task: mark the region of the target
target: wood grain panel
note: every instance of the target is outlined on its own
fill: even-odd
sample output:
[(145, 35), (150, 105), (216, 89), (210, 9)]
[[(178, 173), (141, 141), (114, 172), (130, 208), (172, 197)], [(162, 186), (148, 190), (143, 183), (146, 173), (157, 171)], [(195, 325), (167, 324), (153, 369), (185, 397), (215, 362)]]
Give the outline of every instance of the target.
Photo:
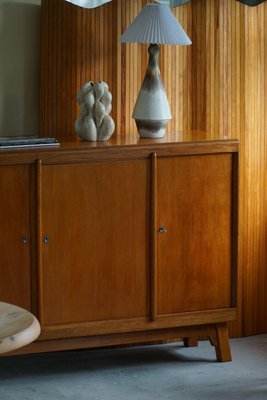
[[(31, 310), (30, 270), (30, 253), (31, 239), (30, 216), (30, 175), (28, 166), (0, 166), (0, 184), (1, 198), (0, 221), (0, 277), (0, 300), (11, 303), (27, 309)], [(23, 238), (26, 238), (26, 243), (23, 242)]]
[(192, 90), (193, 113), (193, 123), (195, 128), (203, 129), (209, 132), (209, 137), (235, 137), (240, 139), (241, 145), (240, 159), (239, 248), (239, 312), (240, 316), (238, 325), (232, 326), (232, 334), (249, 334), (267, 332), (266, 267), (267, 252), (266, 243), (266, 220), (267, 216), (266, 199), (266, 155), (267, 151), (265, 133), (267, 104), (265, 95), (266, 91), (267, 57), (267, 40), (264, 34), (267, 15), (267, 3), (254, 8), (247, 7), (235, 1), (227, 1), (202, 0), (192, 3), (193, 21), (198, 19), (199, 14), (205, 15), (201, 24), (195, 24), (196, 36), (203, 35), (203, 30), (207, 31), (204, 45), (200, 40), (193, 41), (192, 52), (198, 62), (192, 64), (192, 72), (200, 68), (200, 74), (206, 75), (206, 80), (203, 90), (204, 95), (202, 101), (198, 90)]
[[(104, 80), (109, 84), (113, 97), (113, 110), (111, 114), (115, 121), (117, 129), (115, 133), (125, 135), (136, 131), (135, 122), (131, 117), (136, 99), (144, 77), (148, 59), (147, 46), (138, 44), (119, 44), (119, 38), (122, 33), (147, 2), (146, 0), (117, 0), (95, 9), (88, 10), (77, 7), (62, 0), (42, 0), (41, 70), (41, 95), (40, 104), (41, 114), (40, 133), (45, 136), (68, 137), (75, 138), (74, 123), (79, 113), (79, 109), (76, 100), (76, 93), (84, 83), (90, 80), (96, 81)], [(172, 131), (184, 129), (190, 129), (191, 125), (191, 75), (189, 74), (191, 55), (190, 47), (168, 46), (162, 46), (160, 60), (161, 71), (172, 111), (173, 118), (167, 130)], [(191, 4), (177, 8), (174, 12), (190, 36), (191, 32)]]
[[(204, 155), (200, 156), (174, 157), (158, 159), (158, 227), (157, 231), (158, 251), (158, 314), (166, 314), (231, 307), (231, 265), (231, 219), (232, 211), (231, 207), (232, 199), (232, 164), (231, 155)], [(160, 226), (165, 227), (166, 233), (159, 232)]]
[(263, 332), (267, 330), (266, 265), (267, 260), (266, 231), (267, 224), (266, 183), (266, 158), (267, 154), (266, 139), (266, 124), (267, 100), (266, 95), (267, 57), (266, 19), (267, 13), (266, 3), (249, 12), (245, 8), (245, 94), (245, 139), (244, 149), (245, 155), (244, 196), (244, 205), (246, 212), (246, 225), (244, 225), (245, 238), (244, 243), (244, 253), (246, 257), (244, 264), (243, 276), (244, 290), (243, 302), (244, 308), (243, 325), (245, 333)]
[(197, 339), (203, 340), (203, 338), (208, 339), (214, 346), (218, 347), (217, 328), (213, 325), (200, 325), (196, 327), (177, 327), (169, 329), (159, 330), (124, 333), (113, 335), (101, 335), (82, 337), (72, 337), (65, 339), (61, 339), (55, 340), (51, 339), (47, 341), (38, 340), (23, 348), (11, 353), (12, 355), (37, 353), (44, 352), (59, 351), (77, 349), (85, 349), (97, 347), (104, 347), (140, 344), (149, 344), (157, 342), (171, 341), (176, 342), (182, 340), (182, 338), (188, 343), (196, 342)]
[(50, 237), (48, 243), (42, 245), (43, 263), (42, 279), (43, 307), (44, 313), (43, 318), (45, 326), (63, 323), (79, 323), (83, 322), (143, 317), (149, 314), (149, 242), (149, 230), (147, 217), (149, 204), (149, 188), (147, 188), (149, 165), (147, 160), (107, 163), (79, 164), (51, 166), (43, 166), (43, 188), (42, 192), (43, 210), (42, 235)]
[[(102, 79), (107, 82), (114, 97), (114, 105), (117, 101), (116, 96), (117, 75), (114, 71), (113, 57), (116, 59), (117, 49), (117, 30), (116, 26), (117, 14), (109, 3), (105, 7), (89, 10), (77, 7), (63, 0), (42, 0), (42, 23), (41, 46), (41, 68), (40, 107), (41, 111), (40, 124), (40, 131), (42, 136), (68, 137), (75, 138), (74, 124), (79, 112), (76, 94), (83, 84), (90, 80), (97, 82)], [(113, 107), (112, 117), (116, 120), (116, 107)]]
[[(193, 0), (187, 4), (172, 10), (175, 14), (194, 43), (189, 47), (162, 46), (160, 58), (161, 75), (168, 95), (173, 118), (168, 127), (169, 131), (200, 129), (207, 131), (207, 138), (239, 138), (241, 143), (239, 185), (240, 189), (239, 222), (239, 321), (230, 332), (235, 335), (267, 332), (267, 274), (266, 270), (267, 250), (266, 240), (267, 200), (266, 186), (267, 144), (265, 131), (267, 120), (267, 39), (266, 35), (267, 17), (267, 1), (256, 7), (248, 7), (234, 0)], [(81, 84), (90, 79), (105, 79), (109, 84), (114, 97), (113, 112), (118, 135), (129, 135), (137, 130), (131, 117), (134, 103), (144, 75), (147, 63), (147, 49), (145, 45), (132, 44), (120, 45), (117, 40), (129, 23), (148, 0), (115, 0), (95, 10), (81, 10), (61, 0), (43, 0), (42, 5), (41, 97), (41, 133), (45, 135), (63, 136), (75, 138), (73, 126), (78, 111), (75, 96)]]

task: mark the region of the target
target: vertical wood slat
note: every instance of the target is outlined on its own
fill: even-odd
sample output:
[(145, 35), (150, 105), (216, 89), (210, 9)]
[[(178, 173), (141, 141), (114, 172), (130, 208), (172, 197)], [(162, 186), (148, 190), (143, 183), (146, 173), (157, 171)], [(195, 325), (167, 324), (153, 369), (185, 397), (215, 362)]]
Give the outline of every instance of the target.
[(151, 270), (150, 273), (150, 317), (152, 321), (156, 320), (157, 314), (157, 227), (157, 166), (157, 154), (152, 152), (151, 157), (151, 175), (150, 204), (151, 210), (150, 221), (151, 227), (150, 248), (151, 246), (150, 253), (151, 260), (150, 265)]
[[(238, 289), (242, 289), (240, 283), (238, 279), (238, 251), (239, 247), (238, 240), (238, 206), (239, 184), (239, 176), (238, 178), (239, 170), (239, 153), (233, 153), (232, 158), (232, 198), (231, 233), (231, 260), (232, 258), (231, 272), (232, 276), (231, 277), (232, 284), (231, 293), (231, 297), (232, 307), (237, 307), (241, 309), (239, 306), (239, 298)], [(239, 313), (239, 318), (241, 316)]]
[(38, 291), (37, 289), (38, 297), (37, 301), (38, 303), (38, 317), (41, 327), (44, 327), (43, 320), (43, 294), (42, 290), (43, 286), (43, 274), (42, 243), (42, 160), (37, 160), (35, 164), (36, 189), (36, 255), (37, 277), (37, 283)]
[(248, 334), (264, 332), (267, 328), (267, 318), (266, 295), (263, 290), (266, 286), (266, 257), (267, 253), (265, 236), (266, 232), (266, 217), (267, 210), (263, 200), (266, 183), (266, 149), (264, 145), (265, 137), (264, 115), (267, 110), (267, 105), (264, 93), (264, 84), (266, 80), (267, 60), (265, 51), (266, 47), (264, 20), (267, 11), (265, 2), (261, 6), (249, 10), (245, 9), (244, 19), (245, 27), (245, 80), (244, 84), (245, 92), (245, 175), (244, 196), (247, 200), (245, 204), (246, 210), (246, 224), (244, 228), (244, 250), (246, 258), (243, 271), (243, 283), (244, 287), (243, 306), (245, 313), (243, 317), (243, 331)]
[[(206, 21), (207, 15), (207, 6), (203, 0), (193, 3), (192, 14), (192, 73), (191, 77), (192, 81), (192, 99), (191, 97), (192, 105), (192, 129), (206, 130), (206, 109), (204, 100), (207, 96), (206, 90), (207, 92), (206, 84), (207, 78), (206, 69), (206, 31), (203, 27), (203, 21)], [(202, 29), (199, 29), (201, 25)]]
[[(261, 276), (262, 281), (264, 286), (262, 293), (264, 297), (264, 306), (262, 310), (265, 319), (267, 319), (266, 317), (267, 303), (267, 296), (265, 295), (267, 292), (267, 268), (264, 268), (264, 276)], [(263, 163), (264, 167), (264, 171), (267, 171), (267, 142), (266, 135), (264, 135), (263, 145), (264, 151), (264, 159)], [(267, 202), (267, 185), (264, 185), (263, 211), (265, 216), (265, 221), (267, 218), (266, 219)], [(267, 45), (267, 40), (265, 36), (264, 45), (264, 51), (265, 59), (264, 63), (265, 67), (265, 71), (266, 71)], [(267, 11), (265, 7), (264, 12), (264, 25), (266, 28), (267, 24)], [(264, 115), (264, 120), (262, 121), (265, 128), (267, 125), (267, 113), (265, 110)], [(267, 78), (265, 78), (264, 81), (264, 93), (267, 93)], [(264, 233), (264, 242), (266, 245), (267, 241), (267, 233), (265, 228)], [(266, 111), (267, 105), (267, 101), (265, 97), (264, 105)], [(266, 174), (265, 176), (263, 172), (263, 179), (267, 180), (266, 179)], [(267, 327), (266, 325), (265, 329), (267, 332)], [(267, 252), (266, 247), (265, 248), (265, 252)], [(267, 321), (266, 324), (267, 326)]]
[[(115, 7), (113, 7), (112, 12), (110, 16), (110, 20), (109, 24), (112, 25), (112, 20), (115, 27), (116, 34), (112, 35), (112, 39), (111, 43), (113, 56), (112, 59), (112, 68), (110, 72), (111, 77), (114, 71), (116, 71), (115, 77), (113, 77), (113, 87), (112, 94), (113, 98), (112, 102), (113, 112), (113, 118), (116, 125), (116, 129), (115, 133), (119, 134), (118, 133), (118, 124), (120, 120), (120, 125), (122, 125), (122, 112), (121, 114), (122, 106), (122, 94), (125, 82), (122, 81), (122, 72), (121, 74), (122, 66), (123, 52), (123, 48), (117, 39), (121, 33), (120, 28), (122, 23), (122, 19), (120, 9), (118, 5), (119, 0), (115, 0)], [(111, 37), (111, 35), (108, 36)]]

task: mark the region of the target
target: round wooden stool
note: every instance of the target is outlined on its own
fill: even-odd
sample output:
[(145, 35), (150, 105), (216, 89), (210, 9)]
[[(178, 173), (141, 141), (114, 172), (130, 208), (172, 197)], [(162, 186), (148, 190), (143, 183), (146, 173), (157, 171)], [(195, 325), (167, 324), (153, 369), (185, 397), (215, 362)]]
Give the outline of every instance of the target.
[(3, 354), (15, 350), (28, 344), (35, 340), (40, 334), (40, 325), (38, 321), (35, 316), (28, 311), (21, 308), (8, 303), (0, 302), (0, 354)]

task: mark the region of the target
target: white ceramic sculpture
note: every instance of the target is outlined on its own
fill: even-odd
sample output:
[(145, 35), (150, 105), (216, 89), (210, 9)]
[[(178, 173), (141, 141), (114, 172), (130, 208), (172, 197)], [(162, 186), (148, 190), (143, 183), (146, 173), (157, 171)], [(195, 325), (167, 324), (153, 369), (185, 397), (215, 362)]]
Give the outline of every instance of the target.
[(102, 81), (95, 83), (88, 81), (77, 94), (77, 99), (80, 105), (80, 115), (75, 123), (75, 130), (81, 139), (88, 141), (105, 141), (109, 139), (114, 132), (115, 126), (113, 119), (109, 115), (111, 110), (112, 96), (106, 83)]

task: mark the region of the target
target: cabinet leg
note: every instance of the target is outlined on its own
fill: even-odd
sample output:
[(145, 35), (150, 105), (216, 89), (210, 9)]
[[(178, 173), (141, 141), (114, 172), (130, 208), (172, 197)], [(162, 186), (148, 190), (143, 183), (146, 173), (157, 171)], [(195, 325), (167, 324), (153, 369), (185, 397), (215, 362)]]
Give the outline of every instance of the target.
[(231, 361), (232, 359), (230, 346), (229, 339), (228, 328), (225, 322), (220, 324), (216, 324), (217, 342), (216, 340), (215, 346), (217, 361), (224, 362)]
[(185, 337), (187, 338), (183, 338), (183, 342), (185, 347), (196, 347), (198, 346), (198, 342), (197, 338), (193, 337)]

